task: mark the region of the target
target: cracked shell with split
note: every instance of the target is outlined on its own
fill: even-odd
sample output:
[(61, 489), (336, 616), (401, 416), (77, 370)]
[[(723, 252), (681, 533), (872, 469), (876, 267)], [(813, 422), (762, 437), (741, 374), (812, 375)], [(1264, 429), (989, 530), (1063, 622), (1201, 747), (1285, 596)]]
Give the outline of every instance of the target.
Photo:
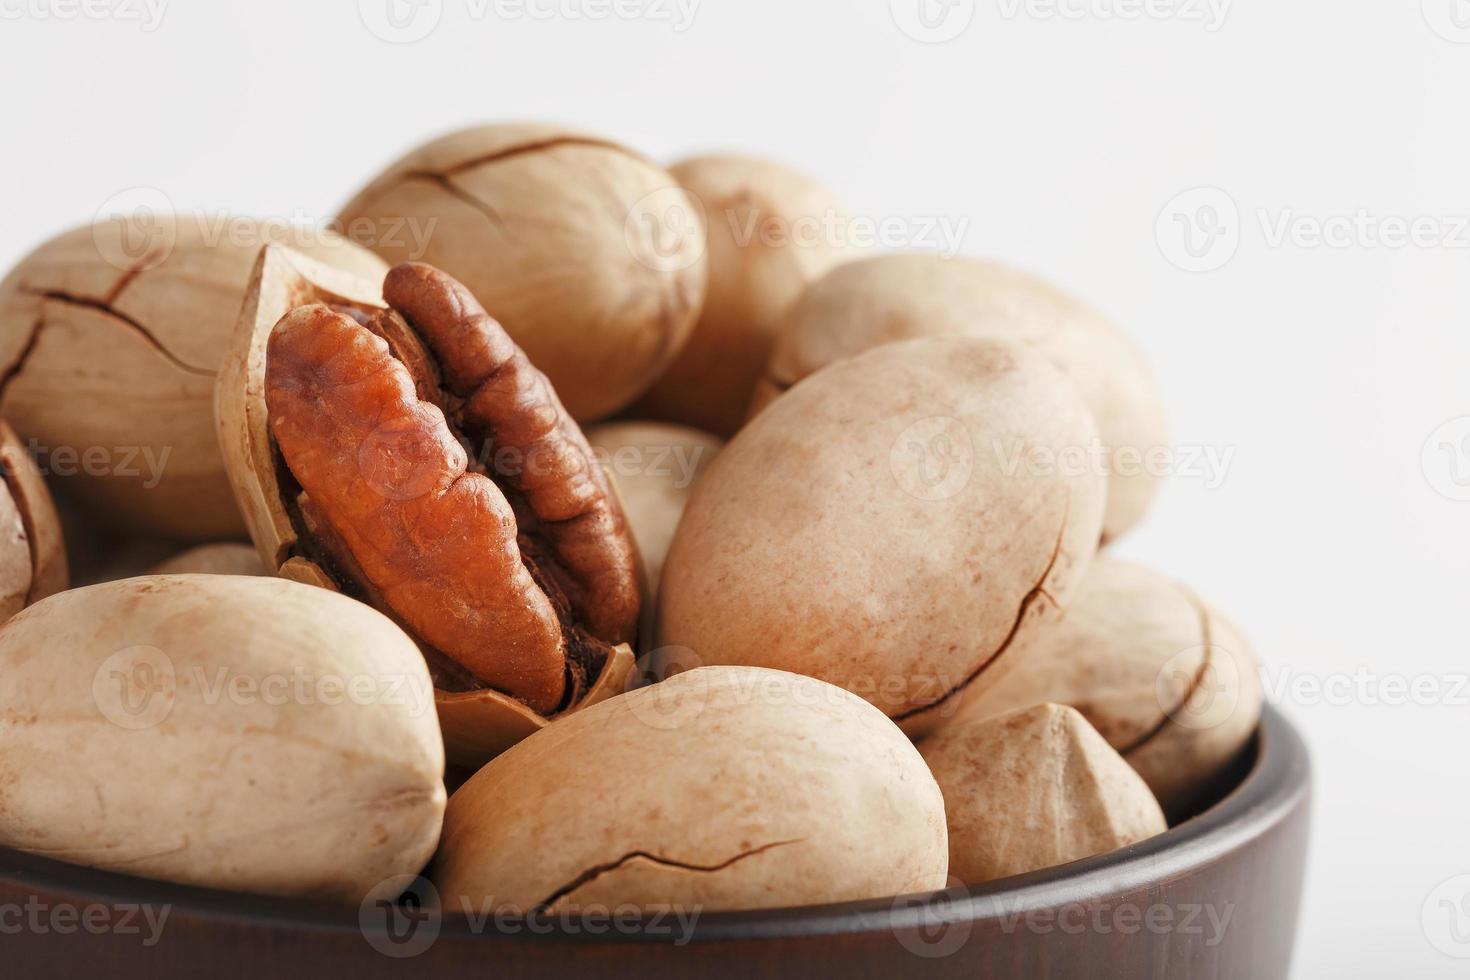
[(947, 881), (947, 841), (943, 800), (918, 751), (890, 721), (858, 697), (810, 678), (758, 668), (700, 668), (604, 702), (528, 738), (484, 768), (450, 798), (442, 844), (431, 875), (447, 908), (521, 912), (632, 905), (724, 910), (798, 906), (936, 890)]
[(667, 557), (658, 606), (658, 645), (679, 649), (682, 662), (757, 665), (808, 674), (862, 695), (915, 735), (952, 720), (963, 701), (995, 682), (1062, 611), (1097, 547), (1106, 489), (1102, 474), (1068, 456), (1096, 437), (1092, 419), (1071, 385), (1040, 355), (1010, 343), (969, 338), (935, 338), (888, 345), (831, 365), (799, 384), (752, 421), (716, 458), (694, 491)]
[(664, 372), (690, 335), (704, 299), (707, 273), (704, 223), (694, 203), (668, 172), (613, 141), (545, 124), (480, 125), (424, 143), (387, 168), (344, 207), (338, 222), (347, 234), (394, 264), (418, 260), (444, 270), (468, 287), (550, 380), (579, 422), (605, 417), (628, 405)]
[(0, 629), (0, 844), (89, 867), (181, 883), (253, 893), (361, 902), (394, 875), (417, 874), (433, 853), (442, 823), (444, 757), (427, 669), (413, 642), (384, 615), (333, 592), (275, 578), (187, 575), (139, 577), (60, 593), (30, 607)]
[(326, 231), (294, 232), (244, 217), (164, 214), (142, 222), (106, 220), (66, 232), (32, 251), (0, 284), (0, 411), (21, 437), (45, 458), (47, 470), (62, 490), (91, 513), (129, 531), (195, 541), (239, 537), (246, 531), (234, 501), (215, 434), (212, 412), (215, 377), (240, 310), (258, 251), (266, 242), (287, 240), (311, 256), (357, 274), (380, 277), (386, 266), (372, 254)]
[(1024, 666), (965, 707), (966, 718), (980, 719), (1047, 701), (1075, 707), (1143, 777), (1173, 820), (1183, 818), (1246, 747), (1260, 717), (1263, 698), (1258, 666), (1251, 646), (1228, 620), (1188, 588), (1151, 569), (1103, 556), (1087, 571), (1065, 620), (1040, 640)]

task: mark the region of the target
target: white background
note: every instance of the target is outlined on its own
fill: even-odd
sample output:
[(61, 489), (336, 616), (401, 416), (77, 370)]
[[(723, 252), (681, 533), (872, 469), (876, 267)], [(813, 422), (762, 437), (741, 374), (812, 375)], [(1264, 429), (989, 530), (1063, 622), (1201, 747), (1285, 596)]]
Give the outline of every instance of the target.
[[(323, 221), (368, 176), (415, 141), (471, 121), (546, 117), (600, 130), (662, 159), (704, 149), (743, 148), (791, 162), (828, 181), (864, 217), (965, 223), (964, 251), (1010, 259), (1088, 298), (1132, 331), (1163, 377), (1177, 443), (1234, 454), (1220, 486), (1183, 472), (1169, 484), (1148, 524), (1120, 547), (1188, 579), (1244, 624), (1266, 663), (1270, 694), (1305, 729), (1315, 754), (1317, 790), (1310, 879), (1296, 971), (1300, 977), (1464, 976), (1470, 965), (1434, 948), (1431, 934), (1455, 953), (1446, 912), (1428, 898), (1443, 881), (1470, 872), (1470, 694), (1453, 686), (1466, 673), (1470, 504), (1450, 499), (1470, 477), (1470, 421), (1424, 448), (1440, 425), (1470, 413), (1470, 232), (1456, 216), (1470, 215), (1470, 2), (1454, 0), (1260, 0), (1215, 1), (1067, 0), (928, 0), (946, 43), (926, 43), (908, 0), (686, 0), (687, 21), (665, 0), (624, 0), (647, 16), (599, 18), (576, 1), (421, 0), (407, 31), (434, 28), (415, 44), (383, 41), (385, 0), (234, 3), (176, 0), (150, 14), (141, 0), (0, 0), (1, 265), (135, 186), (159, 188), (178, 206)], [(1380, 688), (1324, 704), (1291, 692), (1295, 681), (1360, 675), (1368, 681), (1427, 678), (1441, 693), (1422, 705), (1390, 704)], [(1334, 245), (1278, 237), (1281, 221), (1309, 231), (1361, 213), (1377, 220), (1426, 218), (1423, 242), (1396, 247), (1367, 223)], [(1225, 230), (1196, 263), (1180, 235), (1192, 221), (1197, 246), (1206, 227)]]

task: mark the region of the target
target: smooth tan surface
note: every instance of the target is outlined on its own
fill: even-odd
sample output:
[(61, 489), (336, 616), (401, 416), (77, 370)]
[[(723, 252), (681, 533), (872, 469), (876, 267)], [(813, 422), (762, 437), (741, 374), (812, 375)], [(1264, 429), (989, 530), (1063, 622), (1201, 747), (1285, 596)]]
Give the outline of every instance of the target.
[(1138, 456), (1120, 456), (1111, 473), (1104, 534), (1111, 541), (1143, 518), (1156, 492), (1158, 480), (1145, 465), (1148, 451), (1168, 446), (1161, 392), (1145, 359), (1126, 335), (1100, 314), (1038, 278), (999, 263), (931, 254), (892, 254), (841, 266), (810, 287), (786, 316), (761, 390), (753, 407), (757, 410), (786, 388), (833, 361), (891, 341), (931, 336), (971, 336), (1018, 341), (1042, 353), (1077, 385), (1097, 424), (1102, 447)]
[[(465, 284), (549, 378), (572, 415), (583, 421), (604, 417), (627, 405), (651, 385), (671, 362), (694, 326), (707, 287), (702, 230), (692, 203), (668, 173), (630, 151), (604, 139), (545, 125), (490, 125), (462, 130), (421, 145), (387, 168), (345, 206), (338, 220), (350, 235), (394, 264), (412, 259), (438, 267)], [(416, 250), (413, 236), (386, 233), (410, 220), (425, 234), (426, 246)]]
[(416, 873), (429, 858), (438, 839), (444, 804), (444, 759), (427, 670), (413, 642), (387, 619), (366, 606), (335, 594), (272, 578), (201, 575), (136, 578), (67, 592), (34, 605), (0, 629), (0, 783), (0, 842), (83, 865), (167, 880), (249, 892), (359, 902), (391, 875)]
[(707, 231), (709, 279), (705, 303), (697, 325), (675, 362), (634, 408), (632, 413), (688, 425), (728, 438), (743, 425), (757, 383), (765, 370), (783, 316), (805, 287), (840, 262), (860, 254), (841, 238), (850, 215), (833, 192), (800, 172), (770, 161), (737, 155), (717, 155), (687, 159), (672, 166), (670, 172), (701, 206)]
[(1105, 490), (1103, 477), (1087, 470), (1007, 464), (1009, 452), (1084, 445), (1096, 437), (1092, 420), (1071, 386), (1044, 358), (1017, 345), (967, 338), (932, 338), (883, 347), (827, 367), (763, 412), (722, 451), (697, 487), (668, 555), (659, 602), (658, 645), (687, 648), (695, 663), (759, 665), (809, 674), (859, 693), (918, 734), (953, 718), (965, 698), (978, 693), (1020, 657), (1047, 623), (1057, 620), (1097, 547)]
[(1227, 620), (1187, 588), (1148, 568), (1103, 556), (1089, 570), (1065, 619), (1039, 640), (1024, 666), (965, 707), (968, 718), (984, 718), (1050, 700), (1075, 707), (1139, 771), (1171, 815), (1184, 812), (1203, 789), (1243, 750), (1258, 722), (1263, 705), (1259, 669), (1251, 646)]
[[(123, 222), (110, 221), (74, 229), (40, 246), (13, 269), (0, 288), (0, 410), (24, 440), (34, 438), (44, 451), (71, 451), (77, 456), (64, 466), (76, 473), (57, 477), (92, 511), (127, 530), (191, 540), (220, 539), (243, 533), (215, 438), (212, 414), (214, 383), (259, 250), (265, 242), (292, 238), (289, 232), (241, 218), (166, 214), (151, 218), (152, 248), (134, 245)], [(380, 259), (329, 232), (315, 231), (298, 244), (318, 259), (361, 273), (383, 269)]]
[(1168, 827), (1159, 805), (1145, 783), (1076, 710), (1052, 704), (1043, 704), (991, 719), (950, 727), (919, 746), (944, 796), (950, 836), (950, 873), (962, 883), (975, 884), (1056, 866), (1115, 850), (1163, 833)]
[(148, 573), (154, 575), (177, 574), (269, 575), (273, 573), (263, 565), (256, 549), (248, 544), (228, 542), (196, 546), (174, 555), (150, 569)]
[(779, 907), (885, 896), (939, 888), (946, 882), (946, 840), (942, 797), (915, 749), (895, 726), (860, 699), (809, 678), (754, 668), (697, 669), (595, 706), (533, 736), (489, 764), (452, 796), (433, 879), (447, 907), (531, 909), (543, 903), (556, 908), (672, 905), (707, 910)]
[(656, 593), (666, 555), (679, 521), (695, 486), (724, 443), (710, 434), (683, 426), (652, 422), (616, 422), (594, 426), (587, 431), (588, 442), (600, 453), (621, 498), (623, 509), (634, 532), (649, 588), (644, 593), (651, 597)]

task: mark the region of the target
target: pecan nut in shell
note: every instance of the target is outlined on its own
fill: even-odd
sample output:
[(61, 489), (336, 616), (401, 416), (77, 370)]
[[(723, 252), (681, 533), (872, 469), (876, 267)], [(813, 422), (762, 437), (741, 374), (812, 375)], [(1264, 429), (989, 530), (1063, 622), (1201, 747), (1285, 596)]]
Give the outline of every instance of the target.
[[(629, 530), (603, 470), (545, 378), (461, 284), (433, 267), (408, 262), (390, 270), (382, 291), (389, 308), (371, 311), (317, 304), (294, 308), (275, 326), (268, 343), (264, 391), (272, 437), (298, 490), (295, 507), (328, 566), (400, 622), (427, 648), (443, 686), (486, 685), (511, 694), (542, 715), (556, 711), (595, 680), (612, 646), (635, 638), (639, 606), (637, 559)], [(466, 453), (465, 444), (493, 449), (493, 463), (481, 466)]]

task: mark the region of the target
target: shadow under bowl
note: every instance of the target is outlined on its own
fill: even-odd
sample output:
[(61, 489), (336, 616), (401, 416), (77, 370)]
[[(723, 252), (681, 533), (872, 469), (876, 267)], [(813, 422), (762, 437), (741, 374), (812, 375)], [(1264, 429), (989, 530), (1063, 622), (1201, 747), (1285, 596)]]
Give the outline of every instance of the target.
[(439, 977), (629, 976), (636, 977), (925, 977), (1276, 978), (1289, 972), (1304, 872), (1310, 800), (1310, 763), (1303, 740), (1280, 714), (1269, 708), (1236, 783), (1202, 814), (1134, 847), (1003, 881), (931, 894), (799, 909), (632, 917), (615, 909), (585, 920), (472, 918), (373, 905), (357, 909), (188, 887), (91, 870), (0, 847), (0, 911), (8, 910), (0, 943), (11, 975), (351, 977), (355, 980), (412, 972)]

